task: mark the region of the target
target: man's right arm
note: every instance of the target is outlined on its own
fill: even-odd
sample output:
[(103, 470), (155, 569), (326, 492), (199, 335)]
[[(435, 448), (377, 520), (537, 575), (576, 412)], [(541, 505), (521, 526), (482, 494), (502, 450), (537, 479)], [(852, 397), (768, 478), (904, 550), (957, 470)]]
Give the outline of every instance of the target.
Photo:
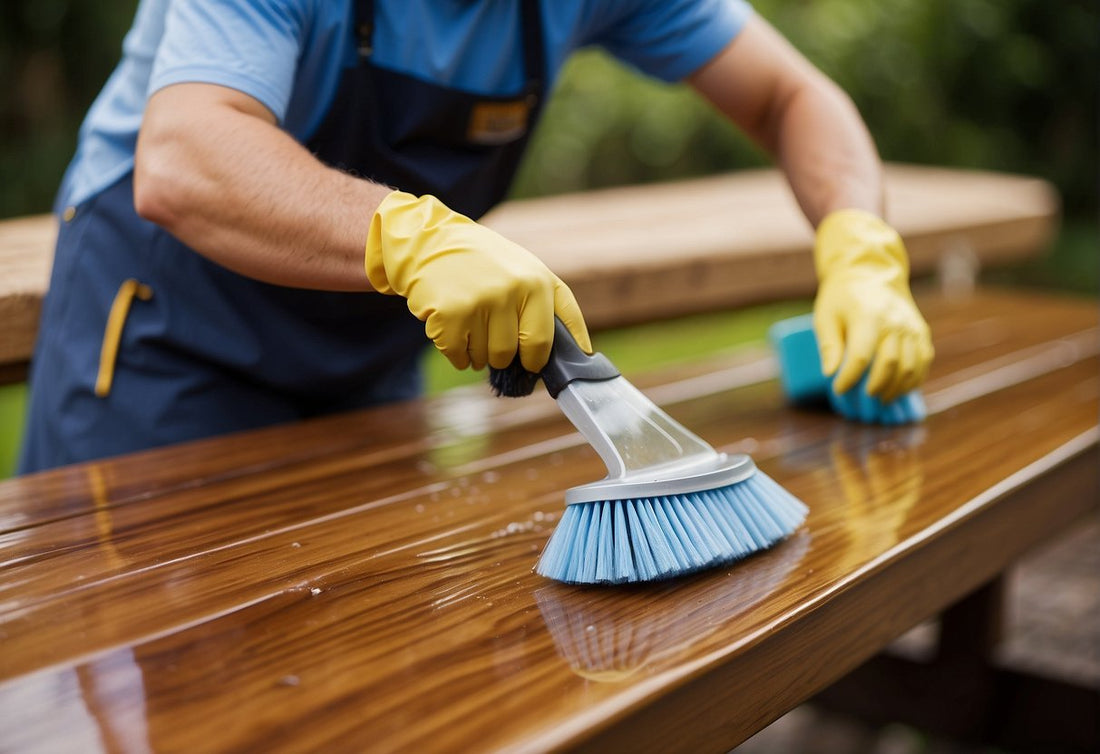
[(234, 89), (210, 84), (188, 83), (165, 87), (150, 97), (139, 135), (135, 160), (135, 206), (139, 215), (160, 225), (204, 256), (241, 274), (275, 284), (329, 290), (370, 290), (363, 266), (364, 244), (372, 217), (380, 202), (393, 189), (328, 168), (277, 125), (273, 114), (253, 98)]
[(585, 350), (592, 350), (580, 310), (570, 290), (534, 255), (491, 230), (451, 210), (432, 196), (417, 197), (329, 168), (277, 126), (273, 114), (258, 101), (234, 89), (208, 84), (175, 84), (159, 90), (150, 98), (138, 140), (134, 182), (136, 212), (161, 226), (204, 256), (243, 275), (279, 285), (341, 291), (377, 290), (406, 297), (411, 312), (425, 323), (427, 335), (456, 368), (506, 367), (518, 352), (526, 369), (538, 372), (549, 358), (555, 315), (561, 318)]

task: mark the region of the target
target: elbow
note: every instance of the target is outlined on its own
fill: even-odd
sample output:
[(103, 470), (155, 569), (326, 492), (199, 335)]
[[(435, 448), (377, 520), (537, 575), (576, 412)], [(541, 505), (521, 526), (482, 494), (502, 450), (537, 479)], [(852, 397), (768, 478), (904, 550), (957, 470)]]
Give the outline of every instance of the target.
[(819, 103), (819, 107), (842, 113), (847, 117), (861, 119), (858, 109), (850, 95), (836, 82), (821, 72), (815, 71), (803, 85), (803, 96), (814, 98)]
[(154, 161), (148, 158), (135, 160), (134, 177), (134, 205), (136, 213), (142, 218), (170, 230), (177, 224), (181, 209), (177, 205), (178, 200), (174, 199), (170, 184), (170, 171), (150, 163)]
[(180, 150), (169, 137), (142, 129), (135, 155), (133, 187), (134, 206), (137, 215), (172, 232), (176, 229), (187, 214), (184, 170), (176, 156)]

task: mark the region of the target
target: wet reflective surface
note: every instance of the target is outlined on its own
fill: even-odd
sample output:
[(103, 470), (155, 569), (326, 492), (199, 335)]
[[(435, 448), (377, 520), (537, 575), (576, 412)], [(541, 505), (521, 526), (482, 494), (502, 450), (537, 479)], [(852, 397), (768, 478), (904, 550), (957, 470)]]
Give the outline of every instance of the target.
[(736, 565), (673, 582), (612, 589), (566, 587), (534, 576), (531, 569), (560, 512), (565, 489), (601, 478), (606, 468), (544, 394), (519, 401), (497, 400), (480, 390), (65, 469), (0, 484), (0, 737), (4, 751), (393, 750), (541, 749), (568, 744), (666, 750), (712, 744), (732, 746), (917, 622), (973, 588), (1025, 549), (1095, 504), (1100, 366), (1096, 303), (1037, 299), (1025, 308), (993, 296), (974, 302), (927, 299), (922, 303), (935, 331), (938, 360), (925, 393), (931, 417), (920, 427), (865, 427), (783, 405), (766, 353), (746, 352), (721, 363), (629, 378), (671, 415), (724, 453), (748, 452), (763, 470), (811, 506), (806, 526), (785, 543)]

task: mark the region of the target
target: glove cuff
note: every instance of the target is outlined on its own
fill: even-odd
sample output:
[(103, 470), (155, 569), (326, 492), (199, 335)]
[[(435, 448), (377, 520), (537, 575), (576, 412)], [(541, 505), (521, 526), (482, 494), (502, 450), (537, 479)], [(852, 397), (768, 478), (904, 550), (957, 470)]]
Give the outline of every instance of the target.
[(383, 198), (372, 217), (365, 246), (364, 259), (365, 274), (375, 291), (385, 294), (394, 294), (395, 292), (390, 285), (385, 268), (384, 246), (383, 242), (385, 219), (390, 210), (408, 205), (416, 200), (415, 196), (399, 191), (393, 191)]
[(824, 281), (834, 270), (857, 267), (866, 267), (880, 271), (892, 270), (899, 274), (902, 280), (907, 280), (909, 273), (908, 257), (900, 235), (889, 225), (873, 213), (858, 209), (842, 209), (831, 213), (819, 224), (815, 237), (814, 254), (815, 268), (819, 281)]
[(387, 294), (395, 294), (408, 297), (422, 258), (442, 242), (445, 247), (464, 226), (475, 226), (474, 221), (452, 210), (436, 197), (428, 194), (419, 196), (396, 190), (386, 196), (379, 205), (371, 221), (364, 253), (364, 267), (367, 278), (376, 291)]

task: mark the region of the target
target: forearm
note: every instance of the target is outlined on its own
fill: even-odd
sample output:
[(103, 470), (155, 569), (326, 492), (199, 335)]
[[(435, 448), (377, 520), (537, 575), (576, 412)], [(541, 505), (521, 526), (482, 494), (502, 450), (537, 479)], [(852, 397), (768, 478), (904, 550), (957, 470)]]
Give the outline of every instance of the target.
[(135, 204), (140, 215), (158, 223), (201, 254), (244, 275), (282, 285), (333, 290), (370, 290), (363, 266), (364, 243), (374, 210), (391, 189), (327, 167), (276, 125), (269, 112), (227, 90), (201, 85), (184, 85), (163, 90), (152, 97), (138, 141), (135, 170)]
[(691, 77), (690, 82), (727, 117), (774, 157), (785, 172), (805, 215), (815, 227), (829, 212), (847, 207), (882, 213), (881, 168), (875, 147), (857, 111), (848, 96), (826, 78), (761, 17), (753, 15), (733, 42), (710, 62)]
[(771, 146), (776, 159), (786, 175), (803, 213), (815, 227), (832, 211), (848, 208), (862, 209), (881, 216), (884, 210), (881, 166), (874, 144), (850, 99), (832, 83), (821, 77), (818, 81), (808, 82), (782, 102), (775, 115), (774, 141)]

